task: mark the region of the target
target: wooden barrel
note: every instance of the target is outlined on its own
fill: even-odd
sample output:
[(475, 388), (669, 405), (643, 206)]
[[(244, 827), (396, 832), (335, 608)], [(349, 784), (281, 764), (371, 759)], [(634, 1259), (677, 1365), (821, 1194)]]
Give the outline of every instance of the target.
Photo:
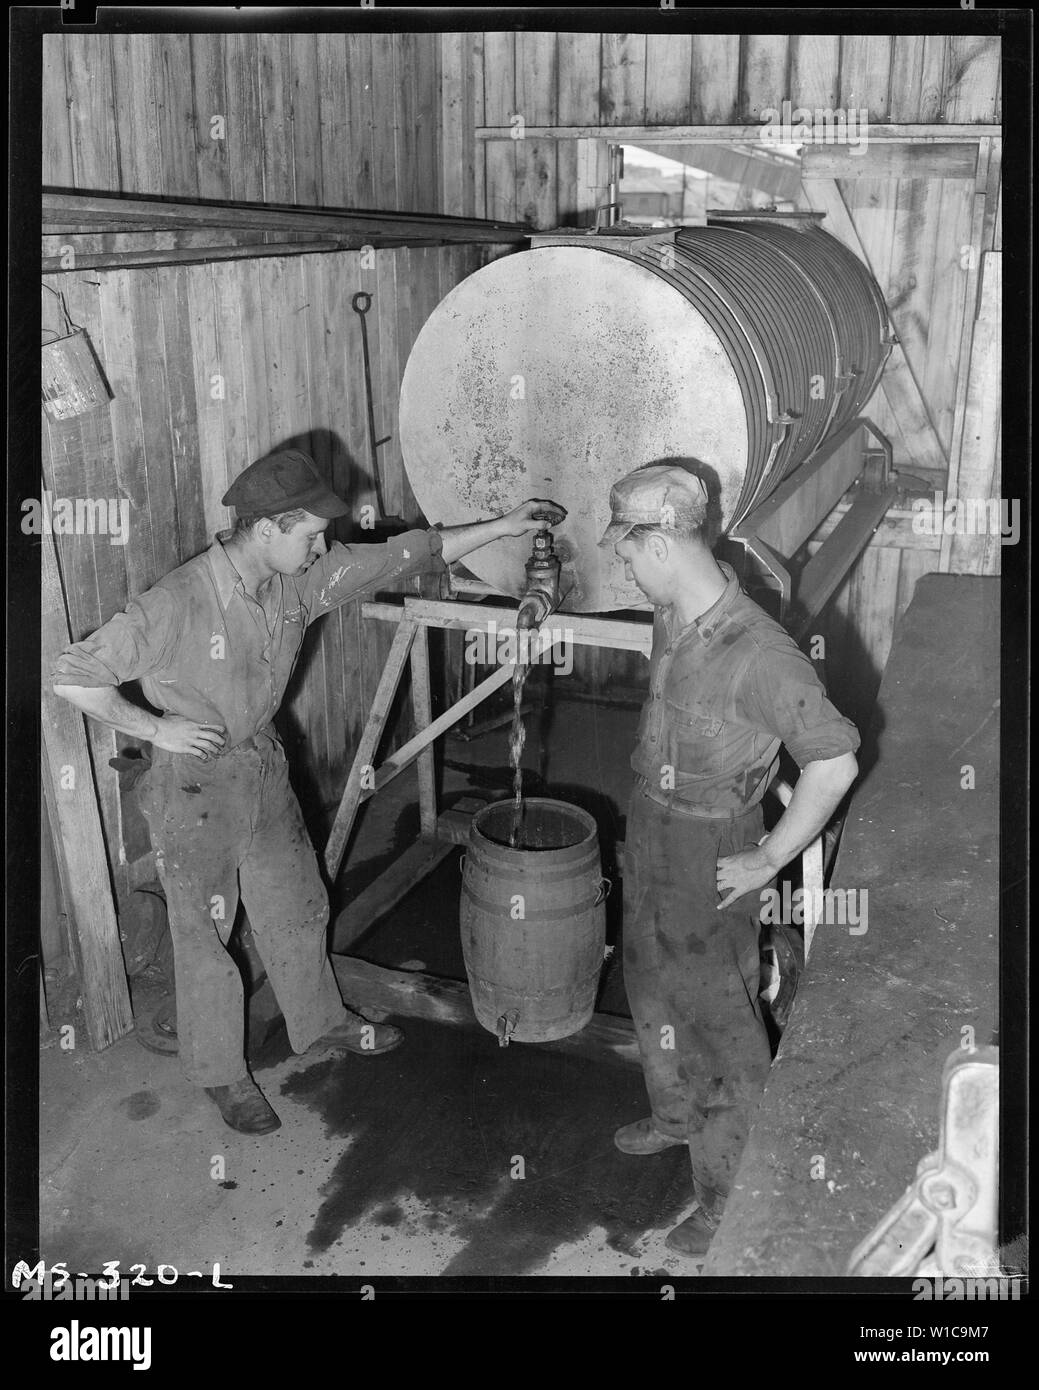
[(584, 1027), (592, 1017), (604, 954), (606, 880), (602, 878), (596, 824), (590, 815), (573, 805), (545, 798), (526, 799), (518, 848), (508, 847), (514, 812), (513, 801), (493, 803), (473, 816), (463, 876), (460, 917), (463, 953), (476, 1017), (504, 1045), (510, 1041), (543, 1042), (569, 1036)]

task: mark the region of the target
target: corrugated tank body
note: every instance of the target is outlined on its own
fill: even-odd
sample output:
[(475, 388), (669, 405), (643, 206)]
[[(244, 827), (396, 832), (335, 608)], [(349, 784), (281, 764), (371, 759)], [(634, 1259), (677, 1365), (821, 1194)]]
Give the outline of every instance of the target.
[[(730, 528), (862, 410), (878, 383), (890, 345), (889, 319), (878, 285), (857, 257), (817, 225), (743, 219), (679, 230), (672, 238), (589, 238), (587, 243), (544, 245), (494, 261), (451, 290), (418, 335), (404, 374), (400, 404), (401, 448), (412, 488), (430, 523), (458, 524), (507, 509), (530, 496), (552, 498), (568, 508), (569, 516), (556, 530), (556, 547), (574, 584), (562, 607), (573, 612), (611, 611), (643, 600), (625, 581), (621, 562), (596, 544), (609, 518), (609, 485), (632, 468), (663, 459), (685, 460), (705, 478), (723, 531)], [(466, 560), (477, 577), (505, 593), (521, 594), (529, 542), (521, 538), (484, 547)]]

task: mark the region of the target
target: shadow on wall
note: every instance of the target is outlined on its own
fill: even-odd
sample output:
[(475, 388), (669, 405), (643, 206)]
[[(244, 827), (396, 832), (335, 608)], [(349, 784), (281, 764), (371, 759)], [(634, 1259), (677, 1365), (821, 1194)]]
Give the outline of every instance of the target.
[(859, 730), (862, 740), (857, 756), (860, 772), (855, 786), (860, 786), (878, 759), (885, 720), (884, 711), (877, 701), (882, 672), (867, 649), (853, 617), (836, 606), (835, 595), (814, 625), (816, 630), (825, 640), (826, 657), (822, 663), (815, 663), (832, 702)]
[[(297, 712), (295, 699), (314, 664), (321, 641), (321, 623), (316, 623), (306, 633), (298, 663), (275, 721), (288, 755), (291, 780), (299, 800), (310, 835), (316, 846), (323, 844), (328, 829), (323, 810), (324, 790), (321, 784), (321, 773), (327, 778), (334, 769), (318, 769), (315, 760), (323, 755), (322, 750), (312, 750), (309, 731)], [(314, 458), (319, 470), (337, 494), (351, 506), (351, 514), (332, 520), (326, 537), (345, 543), (385, 540), (385, 535), (371, 529), (362, 530), (360, 524), (360, 505), (375, 495), (374, 482), (369, 465), (356, 457), (336, 432), (321, 428), (292, 435), (272, 445), (271, 451), (294, 448), (302, 450)]]

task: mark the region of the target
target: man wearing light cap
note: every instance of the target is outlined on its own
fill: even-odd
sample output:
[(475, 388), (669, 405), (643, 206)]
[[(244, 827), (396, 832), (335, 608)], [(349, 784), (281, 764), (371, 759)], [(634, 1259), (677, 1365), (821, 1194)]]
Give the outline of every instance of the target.
[[(547, 504), (532, 500), (496, 519), (453, 528), (408, 531), (383, 544), (347, 545), (323, 539), (330, 519), (348, 514), (348, 505), (327, 487), (311, 457), (294, 448), (269, 455), (244, 469), (221, 500), (236, 511), (236, 523), (206, 551), (170, 573), (87, 639), (65, 648), (52, 673), (55, 691), (111, 728), (151, 741), (155, 756), (140, 800), (151, 827), (174, 942), (179, 1053), (188, 1078), (208, 1091), (231, 1128), (256, 1135), (278, 1128), (280, 1122), (248, 1072), (244, 1055), (242, 981), (227, 948), (240, 895), (296, 1053), (321, 1042), (365, 1056), (387, 1051), (403, 1040), (399, 1029), (370, 1023), (344, 1007), (326, 951), (327, 895), (296, 799), (290, 788), (285, 755), (273, 724), (310, 624), (367, 589), (440, 568), (498, 537), (522, 535), (543, 525), (531, 516)], [(116, 687), (137, 679), (158, 717), (129, 702)]]
[[(626, 1154), (649, 1155), (683, 1142), (689, 1149), (697, 1207), (667, 1238), (668, 1247), (693, 1257), (705, 1255), (724, 1206), (770, 1066), (770, 1049), (758, 1002), (760, 892), (824, 827), (857, 774), (858, 731), (831, 705), (811, 665), (786, 632), (743, 592), (732, 569), (714, 559), (705, 530), (709, 497), (700, 477), (681, 465), (655, 463), (628, 474), (611, 489), (612, 519), (600, 543), (613, 549), (656, 610), (647, 702), (643, 708), (632, 764), (636, 777), (625, 830), (624, 974), (652, 1115), (618, 1129), (614, 1143)], [(775, 773), (781, 744), (802, 768), (791, 803), (768, 836), (764, 835), (760, 801)]]

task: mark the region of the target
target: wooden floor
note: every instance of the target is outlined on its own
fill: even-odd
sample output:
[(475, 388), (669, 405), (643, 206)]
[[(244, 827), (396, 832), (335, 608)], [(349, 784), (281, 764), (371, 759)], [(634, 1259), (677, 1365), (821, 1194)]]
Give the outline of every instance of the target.
[[(937, 1148), (942, 1067), (969, 1026), (979, 1046), (990, 1043), (997, 1027), (999, 795), (999, 587), (997, 579), (934, 575), (922, 578), (898, 629), (878, 699), (877, 718), (860, 756), (864, 774), (855, 789), (832, 884), (868, 895), (867, 929), (821, 925), (723, 1222), (704, 1268), (704, 1275), (816, 1276), (844, 1274), (849, 1254), (910, 1185), (919, 1159)], [(974, 790), (961, 787), (967, 765), (974, 769)]]

